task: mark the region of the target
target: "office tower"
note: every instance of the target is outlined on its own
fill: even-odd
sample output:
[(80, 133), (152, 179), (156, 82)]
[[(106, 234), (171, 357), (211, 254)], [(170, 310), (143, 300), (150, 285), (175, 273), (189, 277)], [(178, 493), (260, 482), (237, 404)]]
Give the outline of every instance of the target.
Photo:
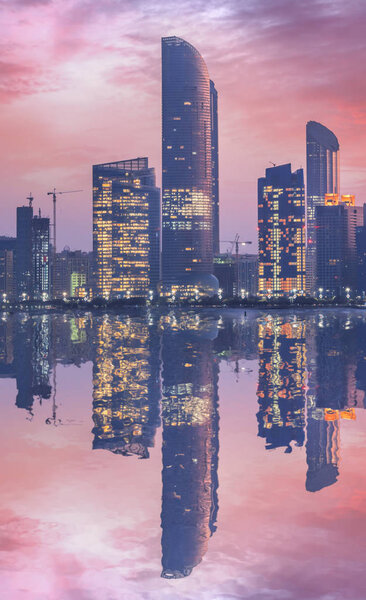
[(363, 224), (356, 227), (356, 242), (357, 264), (357, 294), (358, 294), (365, 298), (366, 292), (366, 221), (365, 217), (366, 209), (366, 203), (363, 206)]
[(50, 265), (49, 260), (50, 250), (49, 239), (50, 223), (49, 218), (45, 218), (40, 216), (34, 216), (32, 220), (32, 296), (36, 299), (48, 299), (50, 294)]
[(218, 255), (220, 252), (219, 231), (219, 163), (218, 140), (218, 94), (214, 82), (210, 79), (210, 101), (211, 123), (211, 141), (212, 181), (212, 208), (213, 230), (213, 251), (214, 255)]
[(306, 279), (306, 292), (313, 294), (315, 290), (316, 278), (316, 216), (315, 214), (316, 206), (322, 206), (325, 202), (325, 194), (339, 193), (339, 143), (334, 133), (319, 123), (313, 121), (309, 121), (306, 126), (306, 146), (307, 168), (307, 205), (306, 209), (307, 229)]
[(159, 358), (160, 346), (158, 335), (155, 329), (145, 319), (113, 318), (103, 319), (97, 324), (95, 354), (93, 362), (93, 409), (94, 433), (93, 449), (107, 449), (115, 453), (127, 456), (135, 455), (141, 458), (149, 458), (149, 448), (153, 447), (156, 430), (160, 423), (159, 412), (160, 388), (159, 370), (160, 364)]
[(149, 168), (147, 157), (102, 164), (93, 166), (93, 246), (95, 265), (95, 290), (97, 295), (107, 297), (147, 297), (150, 290), (155, 293), (160, 276), (160, 192), (155, 183), (155, 169)]
[[(201, 56), (191, 44), (177, 37), (162, 38), (162, 247), (162, 292), (167, 295), (171, 293), (185, 295), (197, 294), (210, 295), (217, 293), (218, 283), (213, 274), (213, 265), (212, 154), (217, 152), (212, 148), (211, 133), (211, 105), (210, 80), (207, 68)], [(212, 112), (215, 113), (213, 92)], [(214, 170), (216, 176), (218, 166), (217, 161)]]
[(16, 227), (17, 231), (16, 242), (16, 288), (18, 298), (30, 298), (32, 295), (32, 233), (33, 208), (30, 206), (17, 207), (17, 223)]
[(16, 242), (16, 238), (1, 236), (0, 239), (0, 291), (1, 299), (13, 299), (16, 293), (15, 284), (15, 262)]
[(207, 550), (209, 539), (215, 531), (218, 508), (218, 429), (218, 365), (213, 353), (213, 341), (217, 334), (217, 323), (201, 321), (196, 315), (182, 315), (177, 318), (168, 316), (162, 319), (163, 398), (162, 403), (163, 436), (162, 503), (161, 521), (162, 533), (162, 577), (173, 579), (189, 576), (195, 566), (200, 563)]
[(316, 206), (315, 215), (317, 225), (316, 230), (316, 250), (315, 254), (316, 262), (316, 292), (324, 297), (329, 297), (347, 295), (354, 295), (357, 287), (357, 258), (356, 235), (357, 227), (363, 225), (363, 211), (362, 207), (354, 205), (354, 196), (344, 195), (339, 198), (338, 194), (325, 195), (325, 206)]
[[(235, 255), (222, 253), (214, 257), (214, 273), (219, 282), (219, 287), (222, 291), (223, 297), (229, 297), (238, 296), (244, 298), (257, 295), (258, 291), (258, 255), (250, 254), (238, 255), (238, 266)], [(240, 288), (238, 292), (236, 291), (237, 283), (237, 274), (239, 268), (239, 274)]]
[(85, 294), (89, 293), (89, 289), (91, 285), (92, 257), (90, 252), (84, 252), (80, 250), (72, 251), (65, 247), (63, 251), (56, 254), (55, 292), (55, 298), (61, 298), (65, 296), (70, 297), (77, 297), (81, 295), (83, 290)]
[(280, 296), (305, 292), (305, 207), (303, 170), (299, 169), (292, 174), (290, 163), (266, 169), (266, 176), (258, 180), (258, 233), (259, 255), (259, 271), (258, 286), (260, 295)]
[(292, 452), (291, 442), (295, 442), (297, 446), (302, 446), (304, 442), (305, 412), (306, 353), (305, 344), (306, 322), (294, 320), (290, 323), (279, 317), (266, 317), (259, 322), (258, 330), (259, 342), (258, 346), (259, 354), (259, 365), (257, 394), (259, 407), (257, 415), (258, 425), (258, 436), (265, 438), (266, 442), (266, 449), (284, 447), (286, 452)]

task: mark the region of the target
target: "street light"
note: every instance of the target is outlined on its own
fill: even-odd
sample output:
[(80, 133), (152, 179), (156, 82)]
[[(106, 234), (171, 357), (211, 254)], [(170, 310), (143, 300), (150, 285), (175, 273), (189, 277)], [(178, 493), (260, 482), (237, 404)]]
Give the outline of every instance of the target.
[(218, 296), (219, 300), (222, 300), (223, 294), (223, 290), (224, 289), (220, 288), (218, 290)]

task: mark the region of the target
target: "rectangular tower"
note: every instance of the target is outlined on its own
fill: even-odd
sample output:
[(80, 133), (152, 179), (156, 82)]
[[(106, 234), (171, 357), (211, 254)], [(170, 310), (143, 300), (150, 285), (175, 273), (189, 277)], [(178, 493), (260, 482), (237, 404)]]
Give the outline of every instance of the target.
[(50, 294), (50, 219), (39, 216), (33, 216), (32, 223), (32, 294), (35, 299), (48, 299)]
[(128, 297), (147, 297), (150, 290), (155, 294), (160, 275), (160, 191), (155, 182), (155, 169), (149, 168), (147, 157), (102, 164), (93, 166), (93, 244), (95, 267), (95, 291), (98, 296), (119, 298)]
[(280, 296), (304, 292), (305, 288), (305, 196), (303, 174), (304, 170), (300, 169), (292, 173), (290, 163), (266, 169), (266, 176), (258, 180), (258, 231), (259, 253), (259, 268), (258, 291), (260, 295)]
[(326, 195), (326, 205), (316, 207), (315, 216), (317, 224), (316, 233), (316, 292), (325, 297), (342, 296), (348, 294), (354, 295), (357, 287), (357, 255), (356, 236), (357, 228), (363, 224), (363, 207), (354, 205), (354, 197), (346, 195), (339, 198), (338, 194)]
[(33, 208), (30, 206), (17, 207), (17, 222), (16, 227), (17, 231), (16, 242), (16, 288), (18, 298), (28, 298), (32, 296), (32, 230)]

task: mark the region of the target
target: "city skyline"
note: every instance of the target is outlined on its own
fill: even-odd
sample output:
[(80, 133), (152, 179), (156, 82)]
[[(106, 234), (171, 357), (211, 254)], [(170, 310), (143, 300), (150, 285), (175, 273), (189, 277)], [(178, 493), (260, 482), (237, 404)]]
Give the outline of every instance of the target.
[[(366, 8), (353, 1), (347, 8), (336, 2), (332, 11), (326, 2), (311, 2), (304, 6), (290, 2), (249, 3), (244, 7), (233, 1), (220, 8), (216, 2), (207, 2), (205, 6), (194, 2), (184, 2), (173, 18), (172, 6), (168, 4), (164, 21), (160, 22), (160, 11), (148, 11), (148, 2), (141, 2), (139, 7), (144, 17), (144, 37), (139, 30), (139, 13), (126, 4), (115, 2), (94, 3), (86, 8), (81, 2), (71, 1), (61, 7), (59, 2), (18, 2), (14, 9), (0, 5), (5, 27), (3, 71), (6, 85), (1, 95), (4, 110), (0, 122), (2, 134), (9, 142), (2, 166), (2, 178), (6, 192), (3, 203), (5, 215), (3, 234), (12, 235), (16, 229), (13, 207), (23, 202), (25, 195), (32, 191), (45, 216), (50, 216), (51, 208), (46, 193), (55, 186), (61, 189), (84, 188), (76, 204), (66, 199), (59, 207), (59, 249), (66, 244), (91, 249), (90, 165), (131, 156), (147, 156), (160, 174), (160, 36), (178, 35), (189, 40), (205, 58), (220, 96), (220, 171), (221, 203), (221, 237), (229, 240), (238, 229), (245, 239), (255, 239), (256, 213), (256, 181), (271, 159), (278, 164), (291, 161), (295, 169), (305, 165), (304, 124), (311, 119), (321, 122), (336, 133), (342, 148), (341, 192), (354, 193), (361, 202), (365, 186), (365, 172), (361, 161), (366, 143), (364, 111), (362, 107), (363, 83), (355, 75), (353, 39), (358, 42), (357, 54), (361, 61), (365, 51), (364, 43), (359, 41), (366, 16)], [(340, 35), (343, 27), (353, 31), (352, 44), (347, 35), (347, 47)], [(110, 36), (105, 40), (104, 26), (110, 24)], [(217, 38), (226, 42), (225, 57)], [(321, 35), (323, 51), (314, 43)], [(71, 206), (76, 221), (70, 224)], [(122, 117), (129, 112), (128, 124)]]

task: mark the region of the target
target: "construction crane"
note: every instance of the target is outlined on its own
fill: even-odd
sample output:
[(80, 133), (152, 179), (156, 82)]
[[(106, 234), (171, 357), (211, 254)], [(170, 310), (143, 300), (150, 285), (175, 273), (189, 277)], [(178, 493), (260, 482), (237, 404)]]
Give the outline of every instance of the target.
[(250, 241), (246, 241), (240, 242), (240, 237), (237, 233), (234, 240), (219, 240), (223, 243), (228, 243), (232, 244), (230, 251), (231, 255), (235, 246), (235, 254), (236, 276), (236, 296), (240, 296), (241, 280), (240, 276), (239, 253), (239, 247), (240, 245), (244, 246), (253, 243)]
[(33, 208), (32, 207), (33, 201), (34, 199), (32, 195), (32, 194), (31, 192), (27, 198), (26, 198), (29, 202), (29, 207)]
[(53, 203), (53, 297), (55, 294), (55, 283), (56, 277), (55, 279), (56, 267), (56, 204), (57, 196), (61, 194), (65, 194), (82, 192), (83, 190), (59, 191), (58, 192), (54, 187), (53, 191), (47, 193), (47, 195), (52, 195)]

